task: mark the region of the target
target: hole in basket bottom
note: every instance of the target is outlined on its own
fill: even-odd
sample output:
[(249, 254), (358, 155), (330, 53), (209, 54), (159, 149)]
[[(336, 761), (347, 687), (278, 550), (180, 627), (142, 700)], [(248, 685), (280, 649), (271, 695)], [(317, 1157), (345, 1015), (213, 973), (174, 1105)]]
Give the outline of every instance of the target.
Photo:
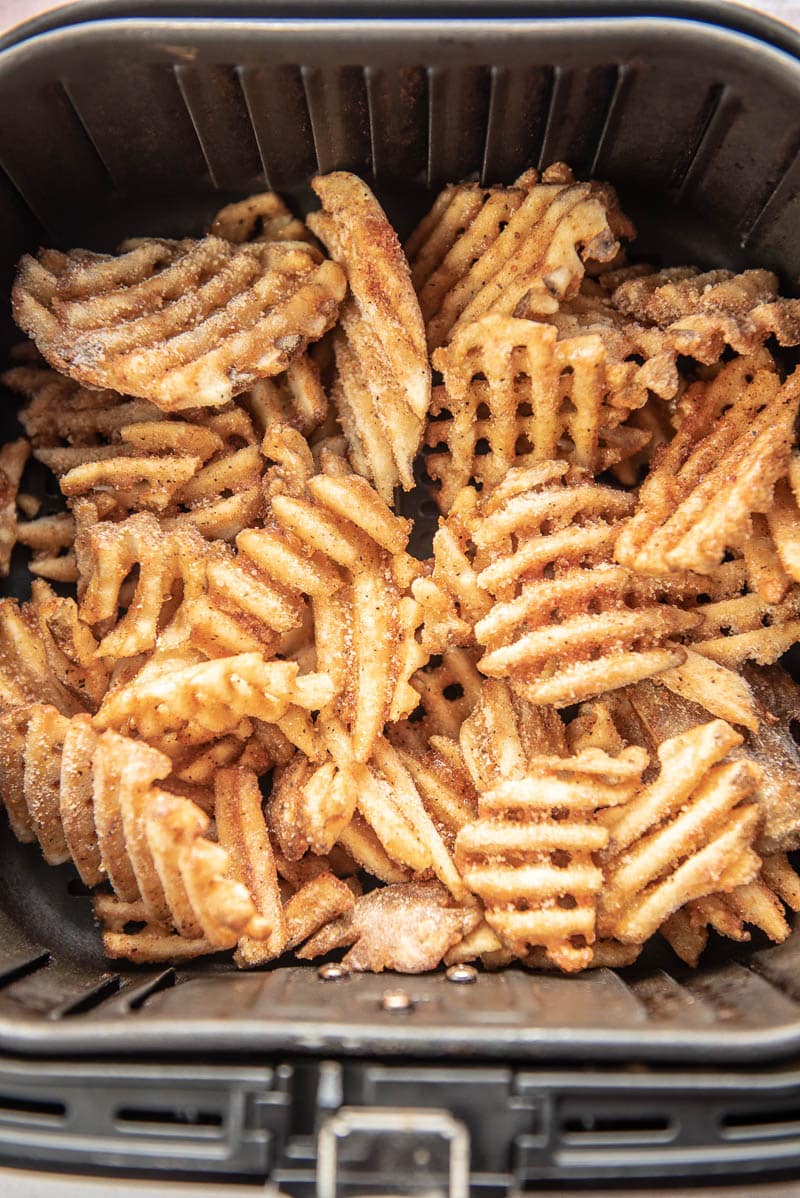
[(117, 1122), (206, 1127), (221, 1127), (223, 1122), (221, 1113), (198, 1110), (193, 1108), (163, 1109), (124, 1107), (117, 1111), (116, 1116)]
[(724, 1116), (721, 1122), (722, 1131), (731, 1137), (764, 1136), (766, 1128), (773, 1128), (776, 1134), (796, 1134), (800, 1128), (800, 1107), (788, 1108), (789, 1109), (736, 1112)]
[(581, 1116), (570, 1116), (562, 1121), (562, 1131), (571, 1136), (607, 1136), (611, 1138), (621, 1135), (663, 1133), (671, 1129), (671, 1121), (667, 1116), (649, 1115), (631, 1116), (599, 1116), (591, 1113)]
[(58, 1102), (52, 1102), (0, 1095), (0, 1118), (4, 1115), (24, 1115), (52, 1119), (62, 1119), (66, 1113), (66, 1107), (64, 1103)]

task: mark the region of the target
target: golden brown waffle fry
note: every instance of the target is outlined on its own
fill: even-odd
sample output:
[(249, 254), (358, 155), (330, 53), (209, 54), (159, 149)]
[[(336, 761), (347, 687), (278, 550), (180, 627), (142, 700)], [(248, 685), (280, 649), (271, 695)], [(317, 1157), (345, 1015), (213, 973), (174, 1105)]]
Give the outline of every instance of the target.
[(109, 685), (109, 671), (104, 661), (97, 657), (98, 644), (87, 624), (80, 617), (74, 599), (59, 597), (45, 581), (37, 579), (31, 585), (31, 608), (38, 622), (41, 640), (52, 675), (88, 710), (96, 711)]
[(252, 771), (240, 769), (219, 770), (215, 777), (215, 814), (219, 843), (230, 853), (233, 874), (244, 882), (255, 904), (256, 909), (270, 930), (258, 939), (247, 937), (240, 939), (237, 950), (237, 962), (241, 964), (259, 964), (279, 955), (283, 951), (288, 935), (281, 902), (276, 868), (270, 840), (262, 812), (262, 800), (256, 776)]
[[(792, 850), (800, 845), (800, 755), (789, 726), (797, 709), (797, 687), (779, 667), (764, 668), (746, 665), (742, 676), (753, 697), (759, 720), (756, 731), (748, 730), (741, 745), (728, 753), (731, 760), (743, 759), (760, 772), (756, 795), (762, 819), (754, 846), (763, 854)], [(669, 694), (653, 679), (615, 693), (607, 698), (615, 723), (626, 740), (644, 747), (653, 758), (663, 741), (690, 731), (707, 720), (707, 710), (676, 693)]]
[(535, 707), (514, 693), (506, 681), (499, 679), (484, 679), (479, 700), (460, 728), (460, 745), (465, 765), (478, 791), (486, 791), (506, 780), (524, 777), (530, 759), (542, 756), (567, 756), (567, 748), (564, 727), (556, 709), (548, 707)]
[(176, 732), (184, 745), (201, 744), (241, 728), (243, 721), (259, 719), (269, 723), (278, 723), (294, 705), (308, 711), (323, 708), (333, 695), (330, 680), (323, 674), (298, 675), (297, 663), (276, 661), (266, 662), (258, 653), (248, 653), (171, 669), (146, 677), (140, 675), (109, 692), (95, 718), (97, 728), (114, 728), (150, 739)]
[(785, 853), (764, 858), (760, 875), (755, 879), (726, 893), (715, 894), (689, 903), (671, 916), (661, 928), (661, 932), (681, 959), (695, 968), (707, 943), (710, 927), (726, 938), (746, 943), (752, 937), (745, 925), (749, 924), (764, 932), (773, 942), (780, 943), (789, 937), (791, 929), (785, 915), (784, 902), (794, 911), (800, 910), (800, 882)]
[(243, 200), (225, 206), (214, 217), (209, 230), (210, 235), (224, 239), (235, 244), (248, 242), (295, 241), (311, 240), (309, 231), (300, 219), (294, 217), (280, 197), (275, 192), (267, 192), (252, 195)]
[(412, 727), (417, 729), (424, 739), (424, 748), (432, 736), (442, 736), (457, 739), (460, 728), (480, 696), (481, 685), (483, 680), (476, 667), (476, 654), (475, 650), (451, 649), (445, 652), (439, 662), (435, 658), (411, 677), (411, 685), (419, 694), (420, 704), (417, 710), (422, 718), (415, 719)]
[[(124, 959), (136, 963), (157, 963), (192, 959), (214, 953), (216, 949), (211, 942), (202, 938), (189, 939), (174, 933), (169, 928), (150, 922), (141, 902), (127, 903), (110, 894), (97, 894), (93, 900), (94, 914), (102, 928), (103, 949), (105, 956), (111, 959)], [(132, 925), (142, 925), (135, 930), (126, 930)]]
[(583, 277), (585, 260), (612, 261), (619, 248), (618, 236), (632, 236), (633, 228), (620, 213), (612, 190), (602, 185), (574, 182), (568, 169), (559, 163), (545, 171), (539, 183), (535, 171), (518, 181), (521, 187), (483, 189), (469, 183), (446, 189), (407, 246), (431, 350), (444, 343), (455, 328), (463, 327), (488, 311), (534, 316), (555, 311), (563, 300), (575, 294)]
[(307, 436), (324, 424), (329, 412), (328, 400), (321, 382), (318, 366), (309, 354), (301, 354), (291, 363), (285, 372), (269, 379), (262, 379), (240, 397), (240, 401), (252, 415), (262, 437), (274, 424), (288, 424)]
[(30, 445), (26, 439), (22, 438), (15, 441), (9, 442), (0, 447), (0, 577), (6, 577), (9, 572), (12, 552), (17, 541), (17, 502), (20, 483), (23, 471), (30, 454)]
[(350, 728), (356, 760), (366, 761), (385, 723), (403, 718), (417, 705), (418, 697), (408, 680), (429, 658), (415, 637), (422, 613), (407, 588), (420, 568), (405, 552), (409, 524), (394, 515), (374, 490), (358, 475), (341, 472), (346, 466), (331, 455), (325, 455), (324, 472), (315, 475), (307, 445), (297, 433), (284, 427), (265, 438), (265, 451), (277, 464), (267, 472), (268, 515), (265, 536), (274, 528), (273, 542), (282, 538), (287, 548), (286, 556), (322, 558), (342, 581), (337, 590), (327, 580), (310, 594), (315, 631), (317, 669), (332, 678), (336, 693), (335, 712)]
[(690, 387), (684, 400), (692, 407), (640, 489), (636, 514), (621, 533), (614, 551), (618, 561), (646, 574), (661, 574), (686, 568), (706, 575), (720, 565), (726, 552), (740, 547), (750, 534), (752, 514), (769, 511), (776, 481), (787, 472), (800, 393), (800, 374), (793, 376), (782, 387), (776, 370), (757, 359), (737, 359), (727, 363), (711, 382)]
[(693, 266), (646, 274), (638, 273), (633, 277), (625, 279), (613, 290), (612, 301), (617, 308), (636, 319), (668, 328), (680, 335), (682, 346), (680, 352), (693, 355), (694, 342), (728, 345), (739, 354), (751, 354), (773, 335), (782, 347), (800, 344), (800, 301), (780, 298), (777, 276), (765, 270), (748, 270), (738, 275), (722, 269), (703, 273)]
[(504, 781), (479, 796), (479, 819), (462, 829), (456, 840), (456, 861), (469, 888), (485, 902), (487, 923), (517, 955), (524, 955), (527, 946), (542, 946), (553, 963), (568, 972), (583, 968), (591, 961), (597, 898), (604, 878), (591, 856), (607, 844), (608, 830), (594, 818), (597, 809), (627, 801), (640, 778), (644, 760), (635, 750), (627, 757), (611, 758), (596, 749), (573, 758), (531, 757), (513, 781)]
[(549, 462), (513, 470), (495, 490), (477, 503), (469, 521), (478, 586), (496, 598), (494, 605), (475, 627), (476, 638), (486, 651), (477, 665), (484, 675), (508, 678), (515, 691), (530, 702), (566, 706), (682, 663), (685, 654), (670, 638), (699, 623), (699, 617), (664, 601), (664, 588), (608, 561), (622, 519), (630, 511), (631, 497), (599, 484), (564, 463)]
[(598, 932), (628, 943), (643, 943), (672, 913), (687, 902), (746, 883), (756, 876), (761, 863), (751, 847), (758, 830), (760, 814), (756, 801), (760, 772), (751, 761), (725, 760), (730, 750), (741, 744), (742, 738), (724, 721), (716, 720), (664, 741), (658, 748), (660, 775), (619, 811), (612, 811), (607, 822), (611, 840), (603, 853), (603, 885), (598, 908)]
[(413, 486), (412, 461), (418, 450), (430, 401), (430, 375), (423, 322), (405, 257), (393, 229), (369, 188), (356, 177), (343, 171), (315, 178), (311, 184), (322, 202), (322, 211), (310, 214), (307, 224), (346, 271), (351, 296), (342, 307), (340, 327), (334, 338), (337, 377), (331, 394), (350, 449), (355, 470), (372, 481), (385, 502), (391, 503), (396, 484), (409, 491)]
[(686, 634), (694, 649), (728, 669), (738, 669), (744, 662), (754, 661), (762, 665), (772, 664), (800, 639), (800, 588), (794, 583), (779, 602), (773, 604), (752, 591), (747, 576), (747, 563), (743, 558), (723, 563), (709, 578), (708, 593), (712, 601), (698, 604), (693, 610), (701, 619)]
[(766, 528), (777, 562), (771, 563), (770, 582), (777, 576), (778, 581), (772, 584), (774, 589), (761, 586), (758, 591), (767, 598), (779, 601), (789, 584), (789, 579), (800, 583), (800, 513), (798, 509), (798, 496), (800, 492), (800, 454), (795, 450), (791, 455), (786, 476), (778, 481), (775, 488), (772, 505), (766, 513)]
[(150, 510), (189, 522), (206, 536), (227, 539), (256, 518), (261, 506), (260, 484), (263, 465), (254, 424), (244, 407), (235, 402), (211, 413), (205, 408), (172, 417), (147, 401), (130, 399), (111, 391), (96, 392), (80, 387), (71, 379), (43, 366), (14, 367), (2, 377), (7, 386), (29, 399), (19, 418), (33, 440), (35, 456), (56, 472), (63, 493), (70, 499), (83, 495), (106, 500), (113, 495), (110, 513)]
[[(99, 656), (116, 659), (130, 657), (153, 648), (160, 629), (175, 609), (171, 601), (175, 592), (187, 604), (203, 595), (208, 560), (214, 551), (191, 527), (164, 530), (151, 513), (138, 513), (118, 523), (100, 522), (80, 532), (75, 540), (80, 577), (80, 616), (84, 622), (101, 631)], [(134, 569), (138, 569), (133, 592), (126, 604), (123, 588)]]
[(38, 702), (51, 704), (64, 714), (71, 715), (82, 709), (83, 705), (58, 677), (54, 676), (35, 610), (28, 604), (19, 605), (15, 599), (0, 599), (0, 709)]
[(413, 582), (411, 590), (423, 611), (422, 644), (433, 653), (441, 653), (453, 646), (469, 646), (474, 644), (474, 625), (491, 607), (490, 597), (478, 586), (478, 573), (473, 564), (473, 553), (468, 522), (461, 519), (461, 506), (468, 518), (476, 501), (476, 492), (471, 488), (465, 488), (459, 495), (447, 519), (442, 521), (433, 539), (433, 562), (428, 564), (429, 573)]
[(451, 947), (480, 922), (480, 914), (476, 908), (465, 909), (454, 905), (452, 897), (438, 882), (416, 882), (383, 887), (357, 899), (352, 911), (329, 924), (309, 940), (297, 954), (300, 959), (309, 960), (341, 947), (351, 946), (342, 963), (350, 970), (380, 972), (388, 968), (403, 973), (421, 973), (436, 967)]
[(294, 948), (332, 922), (343, 916), (353, 908), (356, 896), (347, 883), (328, 871), (310, 879), (287, 900), (284, 910), (287, 930), (287, 949)]
[(308, 244), (283, 241), (234, 245), (213, 236), (180, 243), (146, 238), (116, 257), (75, 250), (68, 254), (47, 250), (21, 260), (12, 294), (14, 317), (20, 327), (32, 336), (48, 363), (81, 382), (152, 400), (165, 410), (223, 404), (258, 380), (281, 372), (310, 341), (319, 338), (334, 322), (347, 283), (337, 264), (323, 260)]
[(443, 375), (443, 386), (435, 391), (431, 412), (435, 418), (426, 429), (426, 470), (438, 486), (438, 503), (448, 513), (459, 490), (471, 480), (489, 491), (503, 479), (510, 468), (545, 459), (564, 459), (599, 473), (643, 448), (650, 436), (644, 430), (620, 427), (631, 410), (642, 406), (648, 397), (647, 382), (638, 383), (637, 376), (644, 368), (636, 364), (611, 361), (601, 337), (594, 333), (559, 340), (552, 325), (491, 313), (458, 328), (447, 345), (433, 353), (433, 364)]

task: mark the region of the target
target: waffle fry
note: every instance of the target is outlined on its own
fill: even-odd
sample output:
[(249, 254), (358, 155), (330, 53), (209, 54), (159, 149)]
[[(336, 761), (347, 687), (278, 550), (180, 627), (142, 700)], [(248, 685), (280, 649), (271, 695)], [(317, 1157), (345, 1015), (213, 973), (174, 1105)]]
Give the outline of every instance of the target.
[(753, 881), (737, 887), (729, 893), (716, 894), (690, 903), (670, 917), (661, 928), (661, 933), (681, 959), (695, 968), (708, 942), (709, 928), (726, 938), (741, 942), (751, 941), (751, 934), (745, 925), (756, 927), (775, 943), (781, 943), (790, 936), (791, 929), (785, 914), (784, 903), (793, 911), (800, 911), (800, 887), (797, 876), (784, 853), (764, 858), (760, 875)]
[(775, 370), (761, 361), (739, 358), (727, 363), (710, 383), (694, 385), (684, 398), (691, 410), (640, 489), (637, 511), (621, 533), (615, 549), (617, 560), (643, 573), (661, 574), (683, 569), (709, 574), (722, 563), (725, 552), (741, 547), (750, 532), (752, 514), (770, 510), (775, 484), (788, 469), (794, 423), (800, 401), (800, 374), (791, 377), (783, 387)]
[(431, 411), (435, 418), (426, 429), (426, 471), (438, 486), (438, 502), (446, 514), (460, 489), (471, 481), (492, 490), (512, 468), (545, 459), (564, 459), (598, 473), (642, 450), (649, 438), (647, 431), (620, 426), (632, 409), (643, 406), (648, 397), (647, 382), (637, 383), (637, 375), (645, 369), (633, 363), (613, 363), (600, 336), (592, 334), (559, 340), (554, 326), (491, 313), (457, 329), (448, 344), (434, 353), (433, 364), (443, 374), (443, 386), (435, 391)]
[(478, 585), (497, 599), (489, 612), (475, 626), (476, 639), (487, 650), (477, 665), (489, 677), (507, 677), (515, 691), (530, 702), (566, 706), (682, 663), (684, 652), (670, 638), (699, 623), (699, 616), (662, 601), (665, 590), (608, 561), (621, 521), (630, 509), (630, 496), (595, 483), (561, 463), (544, 463), (538, 466), (511, 471), (504, 482), (478, 505), (470, 523), (476, 566), (490, 559), (477, 576)]
[(612, 261), (619, 248), (618, 236), (633, 236), (633, 228), (620, 213), (612, 189), (599, 185), (575, 182), (564, 164), (556, 164), (539, 177), (531, 171), (512, 189), (483, 189), (469, 183), (446, 189), (407, 246), (431, 351), (444, 343), (457, 327), (463, 327), (490, 310), (509, 315), (520, 314), (531, 317), (555, 311), (559, 303), (576, 292), (583, 277), (585, 260)]
[(31, 335), (48, 363), (81, 382), (149, 399), (165, 410), (223, 404), (259, 379), (280, 373), (309, 342), (322, 336), (333, 323), (347, 283), (337, 264), (325, 261), (306, 243), (279, 241), (234, 245), (213, 236), (197, 242), (143, 239), (116, 258), (77, 250), (66, 255), (53, 250), (22, 258), (12, 293), (14, 318), (21, 329)]
[(138, 676), (108, 692), (95, 718), (97, 728), (115, 728), (150, 740), (175, 732), (183, 745), (200, 744), (240, 729), (244, 720), (260, 719), (268, 723), (278, 723), (294, 705), (306, 710), (319, 710), (331, 699), (332, 689), (329, 679), (323, 674), (298, 675), (297, 663), (276, 661), (265, 662), (259, 653), (238, 655), (167, 670), (149, 677)]
[(235, 244), (250, 242), (291, 241), (311, 241), (310, 232), (299, 218), (294, 217), (281, 198), (274, 191), (251, 195), (244, 200), (227, 205), (216, 214), (209, 229), (209, 234)]
[(681, 335), (683, 346), (680, 352), (691, 354), (695, 342), (725, 344), (741, 355), (751, 354), (773, 335), (781, 347), (800, 344), (800, 301), (779, 298), (777, 276), (765, 270), (748, 270), (738, 275), (722, 269), (703, 273), (693, 266), (637, 275), (623, 281), (613, 290), (612, 301), (617, 308), (636, 319), (673, 329)]
[(642, 760), (635, 752), (631, 760), (613, 759), (595, 750), (573, 758), (537, 757), (528, 760), (515, 781), (504, 781), (479, 796), (479, 819), (460, 830), (456, 843), (456, 861), (468, 886), (485, 902), (487, 922), (516, 955), (525, 955), (526, 946), (543, 946), (550, 961), (569, 973), (590, 964), (595, 936), (595, 912), (603, 877), (592, 856), (608, 843), (608, 830), (594, 819), (597, 809), (626, 800), (641, 776)]
[[(461, 961), (571, 972), (630, 965), (656, 930), (694, 964), (713, 930), (742, 943), (757, 929), (777, 943), (788, 936), (787, 908), (800, 911), (800, 883), (785, 854), (800, 846), (800, 755), (794, 733), (798, 691), (776, 659), (800, 640), (800, 457), (795, 434), (800, 372), (787, 379), (764, 343), (800, 343), (800, 302), (779, 298), (774, 275), (628, 267), (618, 243), (634, 233), (607, 184), (577, 182), (562, 163), (500, 188), (458, 183), (445, 189), (406, 247), (411, 267), (372, 191), (343, 171), (313, 181), (323, 207), (304, 225), (273, 192), (222, 208), (203, 241), (126, 240), (114, 256), (45, 250), (20, 262), (13, 308), (41, 345), (16, 346), (1, 381), (21, 398), (25, 438), (0, 453), (0, 571), (17, 541), (30, 552), (31, 600), (0, 600), (0, 792), (13, 832), (54, 863), (71, 861), (91, 889), (107, 956), (156, 964), (227, 952), (240, 969), (346, 949), (345, 968), (415, 972)], [(432, 541), (394, 506), (421, 442), (442, 515)], [(34, 495), (44, 466), (56, 477), (67, 512)], [(431, 360), (443, 379), (431, 395)], [(72, 598), (44, 580), (75, 585)], [(37, 459), (19, 491), (28, 452)], [(622, 487), (596, 480), (610, 469)]]
[(264, 442), (277, 464), (267, 472), (268, 520), (278, 526), (290, 547), (329, 559), (343, 584), (334, 589), (329, 583), (315, 588), (311, 598), (315, 629), (317, 669), (331, 677), (336, 691), (335, 712), (350, 729), (357, 760), (366, 761), (385, 723), (401, 719), (415, 708), (419, 697), (408, 681), (429, 657), (415, 637), (422, 615), (407, 586), (419, 569), (405, 552), (409, 524), (395, 516), (363, 478), (340, 470), (341, 461), (328, 456), (326, 472), (313, 476), (309, 450), (298, 434), (284, 428)]
[(750, 882), (761, 865), (751, 846), (758, 830), (760, 814), (756, 801), (760, 772), (751, 762), (724, 760), (743, 740), (725, 721), (716, 720), (664, 741), (657, 747), (661, 774), (609, 821), (610, 844), (602, 852), (604, 881), (598, 913), (598, 932), (626, 943), (641, 943), (655, 933), (668, 917), (687, 902)]
[(465, 909), (455, 906), (449, 892), (437, 882), (415, 882), (381, 888), (357, 899), (351, 912), (329, 924), (309, 940), (297, 954), (300, 959), (309, 960), (341, 947), (351, 946), (343, 959), (344, 966), (354, 971), (382, 972), (386, 968), (413, 975), (435, 968), (451, 947), (480, 922), (480, 915), (476, 909)]
[(423, 322), (411, 282), (408, 265), (392, 227), (371, 191), (356, 177), (343, 171), (315, 178), (312, 184), (324, 207), (308, 217), (308, 225), (346, 271), (351, 296), (342, 307), (340, 326), (334, 338), (337, 379), (331, 394), (357, 471), (372, 481), (385, 503), (391, 503), (396, 484), (409, 491), (413, 486), (412, 461), (418, 449), (430, 401), (430, 375)]
[(9, 572), (12, 553), (18, 538), (17, 501), (22, 474), (30, 454), (30, 446), (27, 440), (19, 439), (0, 446), (0, 577), (6, 577)]

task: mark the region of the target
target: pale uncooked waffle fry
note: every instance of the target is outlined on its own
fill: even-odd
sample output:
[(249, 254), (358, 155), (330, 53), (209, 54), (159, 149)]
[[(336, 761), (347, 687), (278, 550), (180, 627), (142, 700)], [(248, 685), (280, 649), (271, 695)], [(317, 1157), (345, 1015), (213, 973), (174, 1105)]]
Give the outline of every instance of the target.
[(258, 380), (280, 373), (310, 342), (321, 337), (334, 322), (347, 284), (341, 269), (303, 242), (276, 241), (235, 245), (211, 236), (196, 242), (142, 239), (116, 257), (75, 250), (67, 254), (51, 250), (21, 260), (12, 294), (14, 317), (21, 330), (30, 334), (49, 364), (83, 383), (149, 399), (165, 410), (223, 404)]

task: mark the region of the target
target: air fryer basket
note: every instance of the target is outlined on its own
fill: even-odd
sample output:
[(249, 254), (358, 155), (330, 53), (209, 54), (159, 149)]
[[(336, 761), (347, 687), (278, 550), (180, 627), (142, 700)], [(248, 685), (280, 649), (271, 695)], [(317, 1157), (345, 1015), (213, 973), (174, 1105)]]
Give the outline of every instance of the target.
[[(800, 1046), (800, 930), (782, 946), (716, 947), (696, 973), (655, 952), (631, 970), (565, 978), (506, 971), (455, 986), (443, 974), (413, 978), (354, 976), (325, 982), (311, 965), (238, 974), (222, 958), (179, 969), (109, 968), (74, 871), (46, 867), (34, 847), (18, 845), (3, 823), (0, 832), (0, 1160), (173, 1176), (269, 1177), (292, 1195), (361, 1193), (442, 1188), (503, 1192), (541, 1181), (648, 1179), (775, 1173), (796, 1166), (800, 1144), (800, 1075), (791, 1060)], [(625, 16), (626, 4), (440, 1), (435, 11), (408, 0), (371, 9), (366, 0), (329, 4), (321, 21), (307, 2), (197, 0), (190, 20), (184, 0), (95, 0), (42, 20), (0, 43), (0, 286), (7, 296), (16, 258), (39, 243), (109, 249), (124, 235), (197, 233), (220, 204), (269, 184), (305, 208), (313, 172), (345, 167), (365, 175), (405, 234), (443, 182), (468, 176), (507, 182), (529, 164), (568, 160), (579, 174), (612, 179), (641, 229), (637, 251), (673, 262), (774, 266), (791, 288), (799, 272), (800, 50), (793, 34), (746, 11), (684, 0), (636, 6), (650, 16)], [(16, 433), (11, 396), (0, 413), (0, 437)], [(17, 338), (10, 320), (3, 318), (0, 351)], [(24, 594), (21, 557), (8, 589)], [(401, 988), (407, 1002), (383, 1002), (391, 988)]]

